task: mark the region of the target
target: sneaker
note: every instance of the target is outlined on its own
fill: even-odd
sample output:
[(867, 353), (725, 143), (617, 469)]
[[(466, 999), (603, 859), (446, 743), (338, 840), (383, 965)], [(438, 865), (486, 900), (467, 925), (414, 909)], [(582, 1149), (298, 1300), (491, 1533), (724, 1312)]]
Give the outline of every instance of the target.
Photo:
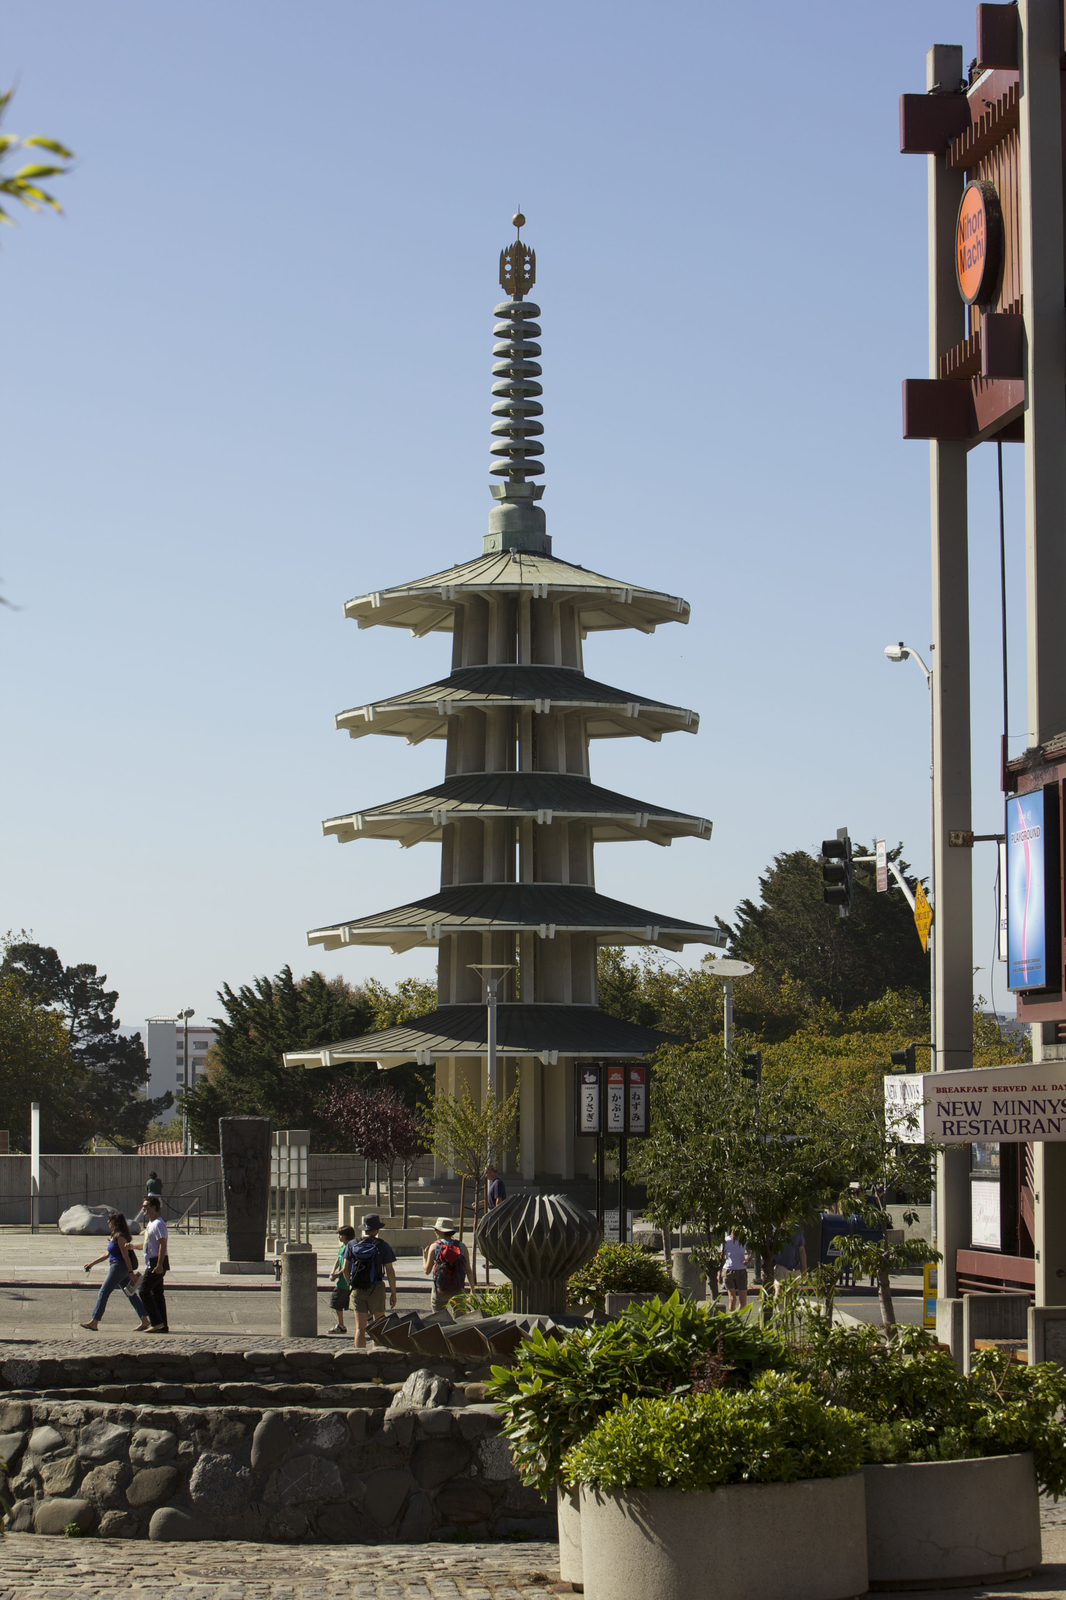
[(348, 1331), (346, 1327), (334, 1325), (329, 1331), (329, 1335), (342, 1336), (346, 1336)]

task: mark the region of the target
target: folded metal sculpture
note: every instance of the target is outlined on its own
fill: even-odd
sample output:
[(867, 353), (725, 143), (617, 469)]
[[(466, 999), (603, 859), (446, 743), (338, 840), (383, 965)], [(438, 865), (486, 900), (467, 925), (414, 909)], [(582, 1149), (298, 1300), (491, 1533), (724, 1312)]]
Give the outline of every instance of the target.
[(537, 1316), (560, 1317), (565, 1315), (567, 1279), (594, 1256), (603, 1238), (596, 1217), (565, 1195), (514, 1195), (486, 1213), (477, 1228), (477, 1243), (492, 1264), (505, 1273), (512, 1283), (512, 1305), (515, 1313)]

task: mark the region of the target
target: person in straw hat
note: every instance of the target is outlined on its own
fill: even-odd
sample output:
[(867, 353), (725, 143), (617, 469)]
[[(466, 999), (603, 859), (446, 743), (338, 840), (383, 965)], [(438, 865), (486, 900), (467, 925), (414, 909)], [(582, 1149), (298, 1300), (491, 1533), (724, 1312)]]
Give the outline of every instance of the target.
[(476, 1282), (465, 1243), (454, 1240), (457, 1223), (448, 1216), (439, 1216), (434, 1225), (435, 1241), (423, 1249), (423, 1260), (425, 1275), (432, 1275), (433, 1284), (431, 1308), (434, 1312), (443, 1311), (452, 1299), (462, 1292), (465, 1282), (469, 1280), (470, 1290), (476, 1290)]

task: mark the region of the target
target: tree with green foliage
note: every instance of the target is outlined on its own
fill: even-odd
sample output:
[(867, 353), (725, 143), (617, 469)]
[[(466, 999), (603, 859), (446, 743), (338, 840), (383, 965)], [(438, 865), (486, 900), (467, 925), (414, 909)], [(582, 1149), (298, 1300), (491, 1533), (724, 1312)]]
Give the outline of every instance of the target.
[[(59, 214), (62, 208), (53, 196), (41, 187), (42, 182), (52, 177), (65, 174), (70, 168), (54, 163), (32, 162), (13, 172), (3, 170), (9, 161), (19, 150), (43, 149), (67, 162), (73, 160), (73, 153), (57, 141), (40, 135), (23, 138), (0, 131), (0, 196), (13, 200), (35, 212), (46, 206)], [(13, 89), (0, 93), (0, 123), (2, 123), (14, 94)], [(13, 219), (0, 201), (0, 224), (13, 225)]]
[[(182, 1097), (195, 1142), (207, 1150), (217, 1150), (219, 1118), (234, 1115), (268, 1115), (277, 1127), (309, 1128), (316, 1149), (338, 1149), (344, 1135), (320, 1108), (325, 1096), (334, 1085), (380, 1088), (383, 1075), (372, 1061), (311, 1070), (284, 1064), (284, 1053), (311, 1049), (411, 1019), (436, 1007), (435, 986), (408, 978), (394, 992), (373, 980), (357, 988), (340, 978), (328, 980), (319, 972), (296, 980), (287, 965), (273, 979), (263, 976), (234, 992), (227, 982), (218, 995), (226, 1015), (214, 1020), (219, 1036), (208, 1056), (203, 1077)], [(391, 1069), (387, 1081), (412, 1107), (425, 1093), (425, 1071), (412, 1064)]]
[[(745, 899), (737, 909), (733, 926), (717, 918), (718, 926), (729, 938), (729, 955), (750, 962), (781, 979), (786, 975), (800, 982), (816, 1004), (823, 1001), (845, 1012), (880, 998), (886, 991), (929, 990), (929, 961), (921, 945), (908, 902), (897, 888), (878, 894), (873, 864), (857, 864), (854, 869), (855, 893), (850, 916), (840, 918), (837, 907), (824, 904), (820, 859), (801, 850), (781, 853), (760, 880), (760, 903)], [(899, 845), (889, 854), (905, 877), (910, 872)]]
[[(119, 992), (105, 990), (106, 978), (89, 962), (66, 968), (54, 949), (26, 940), (7, 940), (0, 977), (17, 977), (27, 998), (53, 1011), (64, 1028), (69, 1069), (75, 1076), (64, 1102), (69, 1105), (80, 1099), (85, 1130), (73, 1148), (80, 1148), (90, 1133), (100, 1136), (129, 1151), (136, 1148), (149, 1124), (175, 1102), (170, 1092), (151, 1101), (143, 1096), (148, 1077), (148, 1063), (140, 1034), (122, 1035), (115, 1012)], [(62, 1132), (65, 1139), (76, 1139), (78, 1130), (68, 1115)]]
[(59, 1148), (80, 1148), (89, 1131), (73, 1085), (66, 1029), (62, 1017), (30, 991), (19, 975), (0, 975), (0, 1125), (10, 1130), (11, 1143), (15, 1148), (29, 1140), (31, 1102), (38, 1101), (43, 1107), (43, 1134), (48, 1143)]
[(704, 1263), (710, 1268), (727, 1231), (760, 1254), (766, 1268), (784, 1236), (820, 1205), (832, 1201), (846, 1189), (850, 1176), (846, 1151), (810, 1082), (799, 1073), (755, 1085), (742, 1077), (736, 1056), (725, 1059), (720, 1041), (705, 1040), (695, 1045), (662, 1048), (655, 1057), (651, 1093), (651, 1133), (630, 1145), (630, 1172), (646, 1184), (648, 1213), (664, 1228), (691, 1225), (701, 1234)]

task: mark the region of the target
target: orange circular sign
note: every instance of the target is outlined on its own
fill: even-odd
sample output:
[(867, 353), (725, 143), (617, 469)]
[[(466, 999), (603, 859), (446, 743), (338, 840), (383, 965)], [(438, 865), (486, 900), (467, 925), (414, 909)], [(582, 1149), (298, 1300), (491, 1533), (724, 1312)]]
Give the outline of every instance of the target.
[(959, 209), (956, 233), (956, 259), (957, 281), (961, 296), (967, 304), (988, 304), (994, 298), (998, 285), (1002, 260), (1002, 216), (997, 192), (993, 184), (979, 179), (966, 186)]

